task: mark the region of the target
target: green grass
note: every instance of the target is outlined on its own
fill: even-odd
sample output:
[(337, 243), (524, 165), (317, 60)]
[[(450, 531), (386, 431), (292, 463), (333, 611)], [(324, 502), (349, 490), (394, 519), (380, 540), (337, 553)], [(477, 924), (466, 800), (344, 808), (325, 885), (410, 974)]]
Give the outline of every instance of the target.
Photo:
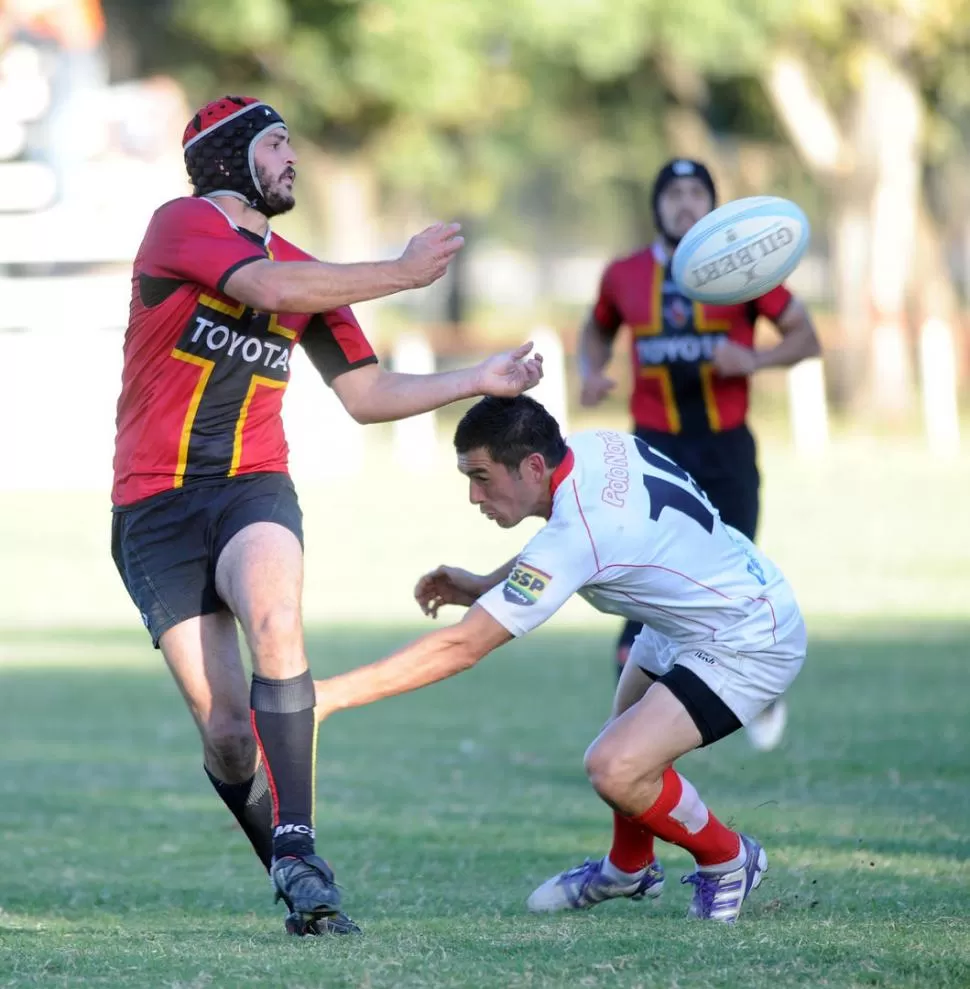
[[(685, 921), (688, 890), (676, 881), (691, 865), (679, 849), (661, 847), (671, 881), (659, 904), (608, 903), (581, 917), (531, 917), (523, 901), (543, 878), (608, 848), (610, 818), (582, 776), (582, 754), (607, 715), (611, 691), (610, 648), (617, 623), (576, 601), (526, 641), (513, 644), (472, 672), (418, 694), (334, 717), (321, 729), (318, 783), (319, 842), (346, 888), (347, 909), (366, 929), (363, 939), (298, 941), (282, 936), (282, 915), (244, 838), (205, 782), (192, 723), (122, 588), (108, 555), (108, 500), (103, 492), (0, 492), (0, 987), (135, 989), (541, 987), (677, 989), (786, 989), (790, 987), (970, 989), (970, 705), (967, 700), (970, 581), (970, 460), (933, 461), (911, 440), (837, 436), (824, 460), (798, 460), (777, 429), (762, 428), (765, 487), (761, 542), (789, 577), (810, 619), (810, 657), (791, 694), (791, 729), (778, 751), (755, 755), (740, 736), (684, 759), (682, 767), (718, 815), (764, 841), (771, 870), (733, 930)], [(440, 470), (418, 477), (401, 470), (375, 439), (364, 476), (301, 489), (307, 527), (306, 609), (313, 669), (320, 675), (373, 659), (421, 629), (409, 591), (420, 572), (443, 561), (489, 570), (519, 547), (535, 526), (502, 533), (476, 515), (446, 454)]]
[[(966, 662), (970, 623), (813, 620), (811, 656), (792, 691), (790, 732), (776, 752), (755, 755), (740, 736), (684, 759), (681, 767), (721, 817), (762, 839), (771, 869), (734, 930), (685, 920), (688, 890), (675, 881), (691, 865), (681, 850), (660, 846), (671, 880), (659, 904), (610, 903), (579, 917), (531, 917), (523, 907), (530, 890), (547, 876), (607, 848), (610, 819), (581, 774), (582, 753), (608, 711), (611, 677), (606, 633), (543, 629), (454, 680), (417, 694), (336, 716), (321, 728), (318, 774), (318, 832), (345, 888), (347, 909), (366, 930), (359, 940), (286, 939), (264, 875), (202, 775), (194, 729), (141, 631), (8, 631), (0, 655), (4, 715), (0, 724), (0, 986), (198, 987), (636, 987), (774, 989), (791, 986), (964, 988), (970, 985), (970, 797)], [(317, 675), (365, 662), (415, 633), (416, 626), (313, 628), (308, 648)]]

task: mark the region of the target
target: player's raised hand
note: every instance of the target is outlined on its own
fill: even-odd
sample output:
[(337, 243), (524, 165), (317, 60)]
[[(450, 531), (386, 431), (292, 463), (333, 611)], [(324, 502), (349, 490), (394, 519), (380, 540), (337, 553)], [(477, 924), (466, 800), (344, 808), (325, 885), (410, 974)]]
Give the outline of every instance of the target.
[(610, 392), (616, 387), (616, 382), (600, 371), (586, 373), (582, 378), (580, 399), (581, 405), (588, 407), (596, 406), (605, 399)]
[(415, 598), (425, 615), (435, 618), (440, 607), (446, 604), (452, 604), (469, 607), (487, 590), (483, 578), (460, 568), (450, 567), (442, 565), (421, 577), (415, 586)]
[(445, 272), (451, 260), (464, 244), (464, 238), (459, 235), (460, 225), (456, 223), (438, 223), (415, 235), (409, 242), (398, 262), (411, 288), (425, 287), (439, 279)]
[(528, 342), (513, 350), (504, 352), (487, 359), (478, 366), (479, 379), (478, 390), (480, 394), (501, 397), (513, 397), (535, 386), (543, 376), (543, 359), (540, 353), (526, 359), (533, 347), (533, 342)]

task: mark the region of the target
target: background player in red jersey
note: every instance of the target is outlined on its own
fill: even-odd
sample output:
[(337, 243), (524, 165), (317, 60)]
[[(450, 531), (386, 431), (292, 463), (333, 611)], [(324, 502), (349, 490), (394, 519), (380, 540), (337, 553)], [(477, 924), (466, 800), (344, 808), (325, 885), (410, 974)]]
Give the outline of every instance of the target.
[[(268, 219), (294, 207), (295, 157), (283, 119), (273, 108), (253, 98), (226, 97), (202, 108), (186, 128), (182, 145), (195, 196), (169, 202), (155, 212), (135, 260), (114, 462), (112, 552), (123, 581), (172, 672), (201, 733), (208, 779), (241, 824), (289, 910), (286, 928), (296, 934), (357, 931), (341, 910), (331, 868), (314, 852), (315, 693), (304, 652), (301, 607), (303, 564), (302, 514), (289, 476), (281, 410), (293, 348), (299, 342), (352, 416), (360, 422), (388, 421), (424, 412), (478, 394), (515, 396), (541, 379), (541, 357), (526, 359), (531, 344), (492, 358), (473, 368), (428, 376), (384, 372), (347, 305), (430, 284), (441, 276), (462, 244), (457, 225), (436, 225), (415, 236), (396, 261), (345, 265), (321, 264), (270, 230)], [(254, 668), (248, 685), (237, 641), (237, 620), (245, 635)]]
[[(617, 330), (624, 324), (631, 328), (634, 377), (631, 407), (636, 435), (677, 462), (692, 475), (718, 510), (723, 521), (754, 541), (758, 524), (760, 483), (755, 442), (747, 424), (750, 376), (763, 368), (790, 366), (821, 353), (817, 334), (805, 306), (782, 285), (748, 304), (720, 306), (695, 303), (680, 292), (669, 273), (673, 250), (692, 226), (716, 206), (716, 188), (707, 166), (694, 160), (673, 160), (664, 165), (654, 181), (652, 201), (658, 239), (650, 245), (609, 265), (602, 278), (598, 298), (581, 331), (580, 345), (581, 402), (589, 407), (600, 403), (616, 385), (605, 373)], [(748, 737), (757, 748), (772, 748), (782, 737), (786, 715), (784, 701), (778, 701), (747, 726)], [(760, 316), (770, 319), (782, 337), (772, 348), (757, 350), (753, 348), (755, 323)], [(640, 626), (627, 621), (617, 644), (617, 673), (621, 671)]]

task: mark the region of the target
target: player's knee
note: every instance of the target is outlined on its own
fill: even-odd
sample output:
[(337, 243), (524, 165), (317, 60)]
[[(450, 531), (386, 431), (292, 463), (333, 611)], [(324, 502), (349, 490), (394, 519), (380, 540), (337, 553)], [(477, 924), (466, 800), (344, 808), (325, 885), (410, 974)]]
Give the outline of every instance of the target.
[(250, 775), (255, 768), (257, 749), (249, 720), (243, 716), (235, 717), (215, 715), (205, 724), (203, 731), (206, 760), (211, 771), (221, 779), (232, 780), (244, 779)]
[(606, 801), (612, 803), (622, 802), (623, 798), (636, 783), (638, 775), (636, 766), (617, 747), (606, 742), (593, 743), (586, 753), (584, 763), (589, 781), (598, 794)]
[(299, 606), (287, 604), (274, 604), (274, 606), (255, 612), (250, 621), (250, 626), (247, 630), (247, 636), (256, 661), (263, 663), (286, 657), (294, 651), (302, 652), (302, 621)]

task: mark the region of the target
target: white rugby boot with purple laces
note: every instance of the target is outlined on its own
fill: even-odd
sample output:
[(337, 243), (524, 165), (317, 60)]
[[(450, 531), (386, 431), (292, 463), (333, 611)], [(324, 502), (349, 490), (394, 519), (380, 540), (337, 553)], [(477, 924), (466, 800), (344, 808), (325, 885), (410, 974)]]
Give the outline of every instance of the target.
[(527, 906), (531, 912), (550, 912), (588, 909), (608, 899), (624, 897), (636, 900), (657, 898), (662, 893), (664, 882), (664, 869), (656, 860), (648, 865), (641, 876), (627, 884), (619, 883), (603, 873), (604, 859), (592, 860), (587, 859), (583, 864), (551, 878), (535, 890), (528, 899)]
[(742, 866), (730, 872), (720, 873), (699, 870), (682, 878), (681, 883), (690, 883), (695, 887), (692, 901), (688, 913), (689, 917), (711, 920), (732, 924), (737, 920), (743, 903), (748, 896), (760, 883), (767, 866), (767, 857), (762, 847), (751, 838), (741, 834), (742, 847), (745, 853), (745, 860)]

